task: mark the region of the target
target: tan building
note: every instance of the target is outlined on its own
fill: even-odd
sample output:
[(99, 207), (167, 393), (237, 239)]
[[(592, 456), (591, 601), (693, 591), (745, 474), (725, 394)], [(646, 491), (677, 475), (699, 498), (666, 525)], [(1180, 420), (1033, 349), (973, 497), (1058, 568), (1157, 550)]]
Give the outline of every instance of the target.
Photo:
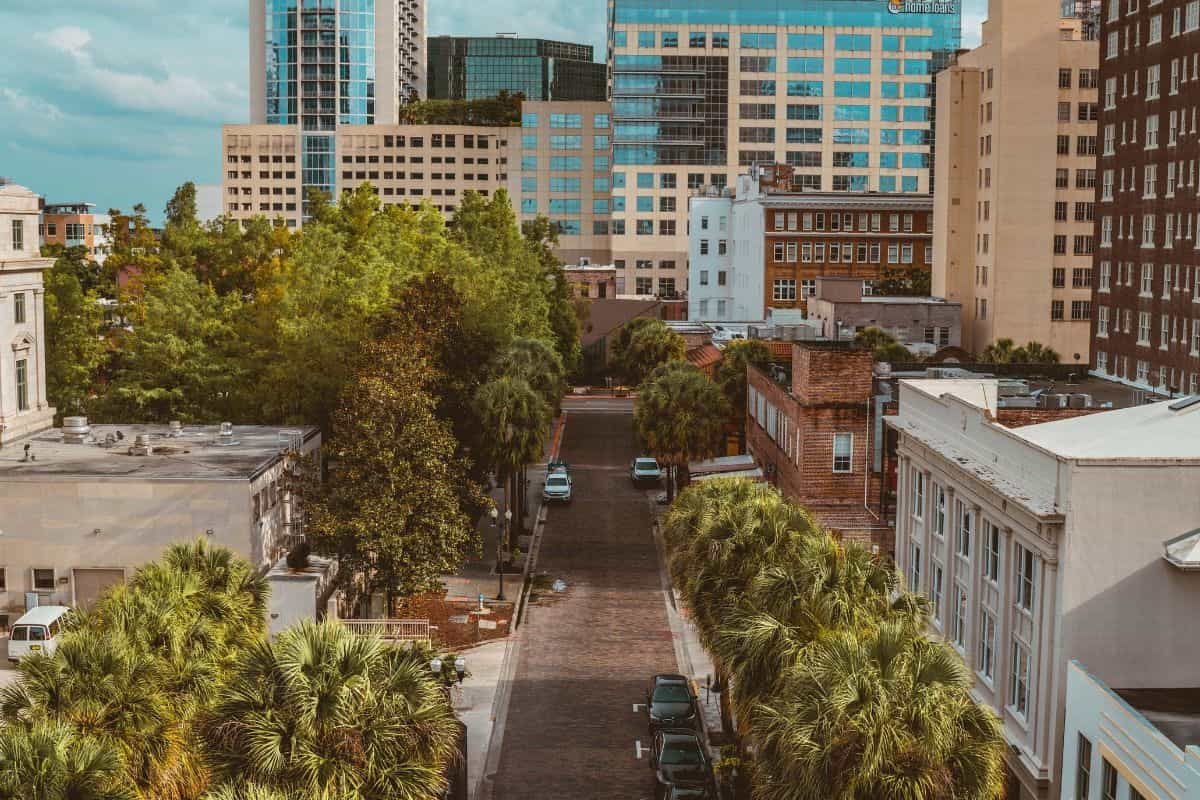
[[(337, 161), (331, 181), (337, 195), (367, 182), (377, 187), (383, 203), (419, 205), (426, 199), (449, 218), (465, 191), (473, 188), (485, 196), (508, 184), (508, 143), (516, 128), (480, 126), (396, 125), (342, 126), (337, 133)], [(303, 180), (297, 164), (299, 142), (303, 135), (298, 126), (262, 125), (227, 125), (223, 127), (224, 178), (222, 184), (226, 215), (242, 221), (258, 216), (283, 219), (288, 227), (301, 227)]]
[[(37, 433), (51, 426), (56, 410), (50, 406), (45, 389), (46, 353), (43, 272), (53, 267), (54, 260), (40, 257), (37, 234), (40, 198), (28, 188), (0, 180), (0, 447), (4, 447), (19, 438)], [(0, 503), (0, 521), (8, 517), (7, 507)]]
[(94, 213), (95, 205), (91, 203), (56, 203), (43, 206), (39, 232), (41, 242), (47, 245), (58, 244), (67, 247), (85, 247), (90, 260), (103, 264), (108, 252), (110, 239), (107, 228), (111, 221), (109, 215)]
[(963, 304), (963, 347), (976, 353), (999, 338), (1039, 342), (1055, 349), (1066, 362), (1088, 363), (1091, 308), (1091, 270), (1095, 205), (1098, 98), (1098, 45), (1086, 14), (1062, 17), (1062, 4), (1035, 0), (991, 2), (980, 45), (937, 76), (933, 294)]
[(586, 299), (612, 299), (618, 297), (616, 269), (610, 264), (606, 265), (590, 264), (567, 264), (562, 267), (567, 281), (571, 286), (574, 296)]
[[(611, 104), (607, 102), (583, 101), (523, 102), (520, 142), (512, 141), (513, 151), (509, 173), (510, 194), (521, 220), (530, 220), (539, 215), (546, 216), (557, 226), (559, 234), (559, 257), (566, 263), (579, 263), (582, 258), (592, 263), (611, 264), (610, 214), (611, 208)], [(514, 149), (518, 143), (520, 147), (519, 157)]]

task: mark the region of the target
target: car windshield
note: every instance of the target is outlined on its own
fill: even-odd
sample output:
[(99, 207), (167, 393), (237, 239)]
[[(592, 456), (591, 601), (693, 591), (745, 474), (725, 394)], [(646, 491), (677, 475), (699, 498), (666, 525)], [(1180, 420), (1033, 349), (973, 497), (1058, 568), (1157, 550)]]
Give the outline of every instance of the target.
[(653, 702), (674, 703), (682, 703), (691, 701), (690, 695), (684, 684), (662, 684), (654, 690), (652, 698)]
[(684, 740), (682, 741), (668, 742), (660, 759), (661, 763), (671, 765), (702, 765), (702, 758), (696, 742)]
[(635, 463), (636, 469), (647, 470), (656, 470), (658, 466), (656, 461), (652, 459), (638, 459)]
[(559, 476), (553, 476), (548, 479), (547, 484), (548, 486), (558, 488), (563, 488), (567, 486), (567, 481), (565, 477)]

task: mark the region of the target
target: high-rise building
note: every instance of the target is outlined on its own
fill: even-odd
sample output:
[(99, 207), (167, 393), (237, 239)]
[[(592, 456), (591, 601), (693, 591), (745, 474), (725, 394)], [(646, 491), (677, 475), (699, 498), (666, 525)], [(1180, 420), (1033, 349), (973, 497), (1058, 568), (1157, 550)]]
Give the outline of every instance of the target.
[(962, 303), (964, 348), (977, 353), (1000, 338), (1012, 339), (1019, 345), (1033, 340), (1054, 349), (1065, 362), (1087, 364), (1090, 338), (1092, 263), (1095, 205), (1098, 96), (1098, 47), (1090, 4), (1054, 3), (1043, 0), (1005, 0), (991, 3), (980, 46), (959, 56), (956, 64), (937, 75), (938, 110), (935, 169), (935, 232), (933, 294)]
[(1197, 213), (1197, 105), (1200, 101), (1200, 1), (1166, 0), (1142, 3), (1105, 0), (1101, 16), (1100, 75), (1103, 97), (1100, 115), (1101, 144), (1097, 205), (1093, 337), (1093, 371), (1159, 394), (1200, 393), (1200, 217)]
[(607, 99), (607, 66), (593, 61), (593, 48), (589, 45), (498, 35), (493, 37), (466, 37), (440, 36), (430, 38), (428, 44), (428, 95), (430, 99), (470, 100), (497, 96), (502, 92), (521, 94), (530, 101), (559, 101), (563, 100), (602, 101)]
[(334, 134), (339, 126), (397, 123), (400, 106), (425, 94), (425, 12), (422, 0), (250, 0), (250, 122), (256, 125), (300, 126), (299, 154), (303, 186), (333, 193), (337, 160)]
[(713, 0), (678, 3), (667, 0), (610, 0), (608, 26), (614, 126), (614, 256), (629, 265), (638, 259), (654, 262), (653, 279), (670, 279), (682, 288), (686, 274), (688, 196), (699, 189), (729, 186), (749, 164), (791, 164), (798, 190), (929, 194), (934, 113), (933, 75), (948, 63), (961, 41), (961, 9), (959, 1), (913, 2), (909, 0), (782, 0), (777, 3), (742, 4)]

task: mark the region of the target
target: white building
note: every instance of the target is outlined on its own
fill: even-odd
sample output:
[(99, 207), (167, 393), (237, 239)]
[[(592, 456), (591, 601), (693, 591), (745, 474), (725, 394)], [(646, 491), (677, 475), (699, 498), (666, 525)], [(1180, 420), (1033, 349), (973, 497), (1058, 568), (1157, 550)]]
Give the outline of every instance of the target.
[[(738, 229), (753, 224), (748, 218), (754, 216), (754, 208), (735, 214), (733, 198), (727, 194), (710, 196), (696, 196), (689, 199), (689, 272), (688, 281), (689, 319), (705, 322), (760, 321), (765, 318), (763, 285), (762, 236), (758, 237), (757, 259), (754, 252), (754, 237), (749, 236), (735, 258), (734, 238)], [(759, 221), (761, 225), (761, 207), (758, 207)]]
[(39, 248), (39, 197), (25, 187), (0, 181), (0, 448), (21, 437), (39, 432), (51, 426), (56, 409), (50, 406), (45, 390), (45, 337), (43, 272), (53, 267), (53, 259), (41, 258)]
[(1200, 690), (1195, 687), (1133, 690), (1112, 689), (1074, 660), (1068, 665), (1063, 750), (1063, 772), (1061, 800), (1103, 800), (1107, 798), (1200, 800)]
[(1195, 529), (1200, 518), (1200, 402), (1146, 405), (1013, 429), (996, 424), (997, 382), (971, 381), (901, 381), (899, 415), (886, 421), (898, 434), (896, 545), (897, 565), (909, 586), (931, 598), (931, 627), (958, 650), (975, 675), (974, 696), (999, 713), (1010, 748), (1006, 753), (1011, 798), (1054, 798), (1059, 795), (1068, 660), (1079, 659), (1111, 685), (1132, 688), (1196, 685), (1200, 660), (1200, 640), (1190, 634), (1200, 602), (1200, 574), (1180, 571), (1163, 559), (1163, 541)]

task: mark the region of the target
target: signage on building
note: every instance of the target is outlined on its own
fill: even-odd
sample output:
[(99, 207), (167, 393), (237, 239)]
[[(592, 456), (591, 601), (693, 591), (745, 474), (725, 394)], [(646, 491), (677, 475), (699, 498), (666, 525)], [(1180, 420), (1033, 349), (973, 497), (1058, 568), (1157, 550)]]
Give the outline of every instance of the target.
[(960, 0), (887, 0), (889, 12), (893, 14), (958, 14), (960, 10)]

